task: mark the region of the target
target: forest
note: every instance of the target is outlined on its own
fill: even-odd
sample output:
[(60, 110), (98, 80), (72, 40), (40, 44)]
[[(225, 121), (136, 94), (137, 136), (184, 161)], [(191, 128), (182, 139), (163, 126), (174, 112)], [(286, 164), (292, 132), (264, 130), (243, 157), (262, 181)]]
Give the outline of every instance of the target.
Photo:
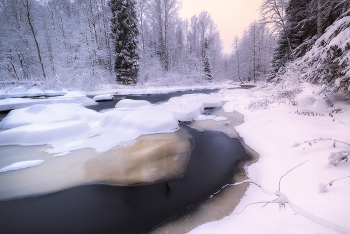
[[(212, 8), (185, 19), (181, 17), (183, 4), (189, 0), (0, 0), (0, 233), (188, 233), (192, 234), (215, 233), (350, 233), (350, 161), (350, 0), (251, 0), (259, 3), (257, 20), (227, 23), (231, 25), (242, 23), (248, 27), (231, 39), (231, 51), (227, 54)], [(227, 4), (251, 1), (225, 0)], [(206, 0), (219, 5), (224, 1)]]
[[(315, 44), (333, 23), (349, 15), (349, 0), (263, 0), (260, 9), (260, 20), (252, 22), (244, 31), (242, 35), (237, 35), (232, 41), (232, 54), (223, 54), (220, 33), (209, 12), (205, 11), (188, 19), (179, 18), (179, 10), (182, 4), (181, 0), (69, 0), (1, 0), (0, 5), (1, 16), (0, 21), (0, 87), (10, 85), (40, 86), (49, 89), (58, 89), (67, 88), (85, 90), (101, 89), (105, 84), (119, 84), (157, 86), (164, 86), (206, 84), (213, 82), (232, 81), (237, 82), (278, 81), (279, 77), (284, 74), (289, 64), (303, 57)], [(117, 66), (118, 36), (124, 36), (117, 28), (123, 25), (117, 7), (122, 6), (129, 11), (128, 16), (131, 23), (127, 27), (134, 30), (132, 37), (122, 37), (126, 40), (133, 41), (134, 45), (133, 53), (136, 59), (136, 68), (133, 80), (125, 82), (117, 78), (120, 70)], [(317, 83), (334, 85), (337, 78), (344, 78), (336, 90), (344, 89), (349, 83), (349, 75), (344, 72), (349, 66), (347, 59), (335, 62), (338, 57), (344, 57), (350, 47), (349, 43), (343, 48), (331, 47), (326, 51), (327, 57), (323, 63), (329, 64), (329, 70), (315, 68), (315, 74), (304, 78)], [(324, 78), (325, 73), (332, 73), (332, 78)], [(341, 67), (342, 71), (338, 72), (336, 67)], [(340, 31), (349, 27), (348, 23)]]

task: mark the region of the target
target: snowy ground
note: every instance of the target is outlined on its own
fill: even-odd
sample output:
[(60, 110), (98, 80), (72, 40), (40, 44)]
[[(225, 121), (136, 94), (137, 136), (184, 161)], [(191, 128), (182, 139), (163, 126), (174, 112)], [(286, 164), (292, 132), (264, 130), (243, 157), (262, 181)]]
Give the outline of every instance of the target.
[[(321, 95), (314, 95), (320, 88), (306, 84), (302, 84), (298, 95), (293, 98), (287, 98), (276, 101), (277, 91), (273, 87), (257, 88), (249, 90), (221, 90), (217, 96), (223, 101), (228, 101), (224, 106), (225, 111), (237, 111), (245, 115), (245, 122), (236, 128), (247, 144), (260, 154), (259, 161), (247, 168), (249, 179), (263, 188), (251, 183), (240, 203), (230, 215), (221, 220), (207, 223), (191, 231), (190, 233), (276, 233), (350, 233), (350, 225), (349, 221), (350, 213), (350, 177), (335, 181), (332, 186), (327, 185), (330, 181), (350, 175), (350, 162), (341, 161), (335, 166), (329, 164), (328, 156), (333, 152), (342, 152), (342, 157), (346, 158), (350, 151), (350, 98), (337, 94), (328, 97), (335, 106), (330, 107), (330, 102)], [(281, 180), (279, 193), (279, 186), (280, 178), (296, 166)], [(320, 186), (323, 190), (326, 184), (326, 192), (320, 192)], [(336, 142), (334, 147), (335, 140), (347, 143)]]
[[(227, 86), (218, 93), (209, 95), (188, 95), (172, 98), (168, 102), (154, 106), (144, 101), (122, 100), (113, 111), (98, 113), (87, 109), (81, 105), (85, 102), (94, 102), (81, 93), (69, 93), (62, 97), (52, 99), (54, 104), (50, 102), (23, 108), (20, 103), (14, 103), (15, 108), (22, 108), (12, 112), (0, 124), (1, 129), (9, 129), (0, 132), (0, 145), (35, 145), (48, 144), (53, 147), (50, 153), (69, 158), (70, 151), (88, 147), (100, 151), (105, 151), (119, 144), (131, 141), (141, 135), (174, 131), (178, 126), (178, 121), (186, 121), (212, 119), (219, 121), (226, 121), (223, 117), (201, 115), (205, 107), (221, 106), (221, 101), (226, 102), (223, 107), (226, 112), (237, 111), (245, 116), (245, 122), (236, 128), (244, 142), (260, 154), (259, 161), (247, 168), (250, 185), (244, 197), (231, 215), (221, 220), (208, 223), (198, 227), (189, 233), (318, 233), (350, 233), (350, 198), (350, 162), (346, 162), (350, 151), (350, 98), (339, 94), (329, 95), (327, 99), (323, 95), (315, 95), (320, 88), (306, 83), (299, 85), (267, 85), (249, 90), (238, 89), (228, 90), (231, 86)], [(160, 93), (189, 90), (187, 88), (177, 88), (146, 90), (138, 89), (118, 91), (118, 94), (129, 94)], [(31, 160), (20, 164), (7, 164), (0, 170), (7, 171), (41, 166)], [(97, 94), (115, 93), (108, 90)], [(14, 99), (3, 99), (4, 103)], [(28, 106), (39, 103), (32, 101)], [(98, 96), (103, 99), (108, 96)], [(329, 160), (330, 154), (334, 158)]]

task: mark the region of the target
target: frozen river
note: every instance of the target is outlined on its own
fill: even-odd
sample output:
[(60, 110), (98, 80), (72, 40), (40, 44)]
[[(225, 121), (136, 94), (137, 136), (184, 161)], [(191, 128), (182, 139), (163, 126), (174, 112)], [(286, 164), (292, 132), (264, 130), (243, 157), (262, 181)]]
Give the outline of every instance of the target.
[[(185, 169), (179, 176), (160, 180), (154, 183), (140, 183), (124, 186), (115, 186), (103, 184), (94, 184), (75, 187), (53, 193), (0, 202), (0, 233), (23, 233), (28, 232), (41, 233), (141, 233), (149, 231), (170, 220), (181, 216), (206, 200), (226, 184), (230, 182), (239, 162), (247, 157), (246, 151), (237, 139), (228, 137), (220, 131), (205, 131), (201, 132), (189, 127), (189, 123), (181, 122), (179, 131), (186, 131), (190, 134), (189, 140), (192, 151)], [(131, 96), (114, 96), (113, 101), (101, 102), (97, 105), (88, 107), (93, 110), (100, 111), (113, 108), (118, 101), (123, 99), (146, 100), (152, 103), (166, 102), (171, 97), (192, 93), (210, 93), (216, 91), (198, 91), (178, 92), (174, 93)], [(215, 110), (205, 110), (205, 114), (209, 114)]]

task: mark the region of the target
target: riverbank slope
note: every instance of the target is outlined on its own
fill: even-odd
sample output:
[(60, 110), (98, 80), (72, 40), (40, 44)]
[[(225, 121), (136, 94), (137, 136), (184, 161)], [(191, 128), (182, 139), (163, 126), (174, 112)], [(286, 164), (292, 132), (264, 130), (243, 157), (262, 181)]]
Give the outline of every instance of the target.
[[(347, 219), (350, 215), (350, 200), (348, 196), (350, 192), (350, 162), (346, 162), (350, 152), (350, 102), (349, 97), (339, 94), (327, 95), (322, 94), (316, 95), (320, 88), (306, 83), (288, 85), (281, 83), (261, 86), (250, 90), (222, 90), (217, 94), (220, 99), (227, 102), (224, 106), (225, 111), (237, 111), (245, 115), (245, 122), (235, 128), (247, 144), (260, 154), (260, 160), (247, 168), (250, 180), (249, 187), (241, 202), (230, 215), (221, 220), (208, 223), (194, 229), (191, 233), (250, 233), (350, 233), (350, 224)], [(338, 162), (336, 159), (345, 159)]]

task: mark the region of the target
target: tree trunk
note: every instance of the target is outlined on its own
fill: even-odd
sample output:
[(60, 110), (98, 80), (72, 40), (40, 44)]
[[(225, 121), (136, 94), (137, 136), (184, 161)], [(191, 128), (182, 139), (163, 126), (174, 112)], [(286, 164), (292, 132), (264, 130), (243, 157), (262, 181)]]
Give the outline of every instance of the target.
[(237, 69), (238, 73), (238, 77), (241, 83), (244, 84), (244, 83), (240, 77), (240, 68), (239, 55), (238, 42), (238, 38), (235, 38), (236, 49), (237, 51), (236, 50), (237, 59), (238, 71)]
[(317, 18), (317, 35), (319, 39), (322, 36), (323, 32), (322, 27), (323, 29), (322, 14), (322, 0), (318, 0)]
[(36, 35), (33, 24), (32, 25), (31, 17), (30, 15), (31, 11), (29, 3), (29, 0), (22, 0), (22, 2), (26, 10), (27, 19), (30, 26), (31, 32), (33, 36), (37, 50), (39, 61), (39, 62), (41, 66), (44, 79), (46, 80), (46, 76), (44, 66), (42, 60), (41, 54), (38, 41), (37, 40)]

